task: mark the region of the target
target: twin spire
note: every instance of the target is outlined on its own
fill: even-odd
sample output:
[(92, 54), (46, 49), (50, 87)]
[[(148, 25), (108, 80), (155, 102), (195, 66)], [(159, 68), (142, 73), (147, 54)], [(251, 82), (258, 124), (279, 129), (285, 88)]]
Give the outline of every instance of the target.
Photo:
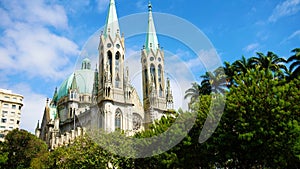
[[(112, 39), (115, 39), (118, 34), (120, 37), (120, 31), (117, 13), (116, 10), (115, 0), (110, 0), (109, 9), (107, 17), (106, 22), (104, 33), (105, 38), (106, 37), (109, 35), (110, 35)], [(148, 13), (149, 11), (148, 18), (148, 27), (147, 32), (145, 46), (145, 48), (148, 52), (151, 49), (155, 51), (159, 48), (158, 38), (157, 38), (155, 26), (152, 13), (152, 5), (150, 1), (149, 0), (148, 9)]]
[(145, 48), (147, 51), (151, 51), (149, 50), (151, 49), (155, 51), (160, 47), (157, 45), (159, 45), (156, 33), (156, 31), (153, 18), (152, 11), (152, 5), (150, 1), (149, 0), (148, 9), (148, 28), (146, 37)]
[(109, 34), (113, 40), (114, 38), (115, 40), (116, 35), (119, 35), (120, 37), (120, 30), (118, 20), (116, 9), (115, 2), (115, 0), (110, 0), (109, 9), (107, 17), (106, 22), (104, 33), (104, 35), (106, 38)]

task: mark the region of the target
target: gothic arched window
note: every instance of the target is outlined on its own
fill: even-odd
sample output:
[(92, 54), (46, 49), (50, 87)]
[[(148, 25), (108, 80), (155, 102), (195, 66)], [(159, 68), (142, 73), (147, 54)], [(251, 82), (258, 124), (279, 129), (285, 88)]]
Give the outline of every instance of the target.
[(154, 79), (154, 83), (157, 84), (155, 82), (156, 82), (155, 78), (156, 80), (155, 71), (155, 66), (152, 64), (151, 63), (150, 70), (151, 78), (151, 82), (152, 84)]
[(159, 96), (162, 97), (163, 97), (163, 90), (161, 85), (160, 84)]
[(158, 67), (158, 80), (160, 84), (162, 81), (162, 67), (160, 64)]
[(144, 68), (144, 75), (146, 87), (144, 88), (146, 89), (145, 92), (146, 97), (148, 97), (148, 89), (147, 84), (148, 86), (148, 72), (147, 68)]
[(120, 110), (117, 110), (115, 114), (115, 130), (120, 129), (121, 129), (122, 123), (121, 125), (122, 121), (122, 114)]
[(120, 65), (120, 54), (118, 51), (115, 56), (115, 75), (116, 73), (115, 78), (116, 76), (115, 81), (115, 85), (117, 88), (121, 87), (119, 86), (120, 80), (119, 75), (119, 71), (120, 67), (119, 69)]
[(107, 52), (109, 67), (110, 65), (110, 71), (109, 69), (111, 75), (112, 73), (112, 55), (111, 51), (109, 51)]

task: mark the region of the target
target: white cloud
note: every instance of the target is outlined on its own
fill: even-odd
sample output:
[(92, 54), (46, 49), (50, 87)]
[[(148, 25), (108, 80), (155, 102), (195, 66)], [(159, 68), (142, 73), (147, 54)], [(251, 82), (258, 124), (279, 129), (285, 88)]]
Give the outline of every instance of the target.
[(191, 83), (196, 81), (195, 77), (192, 71), (192, 67), (185, 61), (182, 60), (182, 53), (176, 53), (175, 55), (171, 56), (165, 56), (165, 78), (169, 77), (170, 78), (171, 86), (173, 93), (174, 102), (174, 106), (176, 109), (181, 108), (182, 108), (187, 111), (189, 99), (184, 100), (185, 92), (186, 90), (191, 87)]
[[(83, 13), (84, 12), (89, 12), (90, 10), (90, 9), (94, 6), (90, 4), (90, 0), (76, 0), (71, 2), (69, 1), (58, 1), (64, 5), (65, 9), (66, 10), (68, 14), (76, 15), (76, 14), (78, 15), (79, 13), (79, 15)], [(82, 10), (83, 9), (85, 10)]]
[(96, 0), (97, 6), (98, 7), (98, 11), (102, 13), (103, 12), (107, 9), (109, 2), (109, 0)]
[(79, 54), (78, 47), (74, 42), (67, 38), (56, 34), (56, 30), (68, 30), (68, 20), (63, 7), (55, 4), (50, 4), (40, 0), (32, 2), (30, 1), (15, 1), (5, 1), (0, 8), (0, 19), (4, 21), (0, 24), (2, 28), (0, 43), (0, 48), (1, 62), (0, 69), (5, 70), (5, 72), (16, 73), (24, 73), (32, 77), (38, 76), (43, 78), (58, 79), (63, 78), (65, 74), (70, 72), (73, 68), (70, 64), (70, 57), (75, 56)]
[[(6, 0), (2, 9), (2, 13), (7, 20), (9, 16), (10, 22), (8, 23), (13, 24), (16, 22), (24, 22), (26, 23), (43, 25), (52, 26), (56, 28), (61, 28), (66, 29), (68, 26), (67, 20), (68, 21), (66, 14), (63, 7), (58, 5), (52, 4), (48, 4), (41, 0), (33, 1), (35, 2), (29, 1), (28, 1)], [(8, 26), (14, 26), (12, 25), (5, 25)]]
[(250, 44), (243, 48), (243, 51), (246, 52), (250, 52), (254, 51), (259, 47), (259, 43), (253, 43), (251, 44)]
[(288, 40), (292, 39), (296, 37), (300, 37), (300, 30), (298, 30), (294, 32), (286, 39)]
[(283, 43), (287, 42), (292, 39), (295, 38), (299, 37), (300, 39), (300, 30), (296, 30), (298, 31), (295, 31), (289, 36), (283, 40), (282, 40), (280, 44), (284, 44)]
[(196, 57), (194, 57), (186, 61), (187, 66), (191, 69), (204, 70), (204, 69), (208, 71), (212, 71), (216, 69), (217, 68), (222, 65), (222, 62), (215, 49), (203, 50), (203, 49), (198, 52), (198, 56)]
[(292, 15), (298, 13), (300, 9), (300, 0), (285, 0), (285, 1), (277, 5), (273, 11), (272, 15), (269, 17), (268, 21), (271, 22), (275, 22), (279, 19), (283, 17)]

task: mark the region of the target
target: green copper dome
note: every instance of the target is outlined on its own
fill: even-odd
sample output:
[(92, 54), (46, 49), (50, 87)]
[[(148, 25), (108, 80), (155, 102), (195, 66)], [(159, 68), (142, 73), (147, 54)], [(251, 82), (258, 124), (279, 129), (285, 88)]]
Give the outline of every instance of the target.
[[(77, 70), (68, 77), (60, 86), (57, 93), (57, 100), (58, 100), (63, 97), (68, 95), (68, 92), (71, 86), (74, 76), (75, 75), (76, 84), (80, 94), (92, 94), (93, 89), (94, 77), (94, 71), (90, 69), (90, 66), (81, 66), (83, 67), (79, 70)], [(83, 65), (85, 64), (89, 65), (89, 60), (85, 59), (83, 61)]]

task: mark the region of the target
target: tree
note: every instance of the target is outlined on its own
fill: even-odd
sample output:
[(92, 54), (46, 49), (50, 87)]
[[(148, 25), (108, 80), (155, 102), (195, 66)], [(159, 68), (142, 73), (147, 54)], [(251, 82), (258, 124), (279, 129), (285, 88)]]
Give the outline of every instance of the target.
[(185, 95), (184, 99), (190, 98), (190, 102), (192, 102), (196, 100), (201, 94), (202, 92), (202, 88), (198, 83), (194, 82), (193, 84), (192, 82), (192, 87), (185, 91)]
[(245, 56), (244, 57), (243, 55), (241, 59), (234, 62), (233, 65), (235, 70), (238, 74), (245, 73), (250, 69), (254, 68), (253, 67), (251, 59), (252, 61), (251, 57), (250, 59), (246, 59)]
[(294, 56), (293, 54), (290, 58), (288, 58), (287, 62), (292, 64), (290, 66), (289, 69), (289, 70), (292, 74), (292, 77), (295, 77), (300, 75), (300, 48), (296, 48), (291, 51), (294, 52)]
[(249, 62), (254, 66), (259, 66), (260, 70), (272, 71), (275, 75), (277, 77), (283, 78), (284, 74), (283, 71), (287, 69), (285, 65), (286, 61), (284, 58), (279, 57), (275, 54), (272, 52), (268, 52), (267, 55), (262, 54), (264, 53), (257, 52), (258, 57), (252, 57)]
[[(132, 159), (124, 157), (121, 157), (117, 155), (112, 153), (110, 150), (115, 148), (108, 147), (111, 148), (108, 150), (104, 148), (102, 143), (100, 143), (93, 138), (92, 138), (87, 135), (76, 138), (72, 144), (56, 148), (53, 152), (47, 152), (32, 160), (31, 165), (32, 168), (66, 169), (73, 168), (96, 168), (103, 169), (112, 167), (117, 168), (132, 168), (133, 164)], [(107, 139), (108, 138), (112, 141), (116, 141), (116, 140), (120, 142), (117, 132), (107, 133), (105, 134), (107, 135), (101, 138)], [(109, 135), (114, 137), (106, 137)], [(108, 140), (104, 140), (104, 142), (108, 142)]]
[(24, 130), (22, 130), (14, 129), (7, 134), (4, 141), (2, 150), (3, 154), (7, 154), (8, 159), (2, 167), (7, 168), (25, 168), (29, 167), (32, 159), (48, 151), (47, 145), (41, 140), (32, 134)]
[(297, 168), (300, 163), (299, 153), (300, 153), (299, 141), (300, 135), (299, 116), (300, 104), (293, 104), (300, 102), (300, 93), (299, 89), (300, 83), (299, 78), (287, 83), (282, 83), (283, 80), (273, 78), (273, 73), (269, 70), (260, 70), (256, 69), (248, 70), (246, 74), (234, 78), (238, 86), (232, 87), (226, 98), (227, 102), (225, 111), (223, 115), (219, 126), (214, 134), (212, 139), (216, 140), (216, 155), (219, 159), (218, 164), (223, 167), (236, 168)]
[(210, 88), (211, 92), (216, 93), (225, 93), (227, 85), (226, 80), (226, 76), (223, 67), (220, 67), (218, 68), (212, 72), (206, 72), (204, 75), (200, 76), (203, 80), (201, 81), (201, 85), (204, 86), (210, 86)]
[(224, 65), (224, 67), (223, 67), (225, 75), (226, 75), (226, 85), (229, 89), (232, 85), (234, 85), (233, 77), (234, 77), (236, 70), (235, 66), (232, 64), (229, 63), (231, 62), (226, 62), (225, 60)]
[[(150, 130), (147, 130), (137, 134), (136, 137), (141, 138), (152, 137), (161, 133), (168, 130), (171, 125), (177, 125), (178, 130), (174, 134), (175, 137), (177, 133), (181, 133), (185, 131), (185, 126), (188, 124), (194, 123), (193, 128), (184, 135), (186, 135), (183, 140), (179, 142), (176, 146), (167, 151), (157, 155), (150, 157), (138, 159), (134, 160), (135, 168), (200, 168), (213, 168), (215, 159), (214, 154), (215, 150), (210, 141), (208, 141), (202, 144), (198, 142), (200, 133), (205, 121), (206, 117), (208, 116), (212, 97), (211, 95), (201, 95), (191, 106), (191, 112), (183, 112), (179, 115), (177, 114), (176, 118), (169, 116), (158, 121), (154, 124), (150, 126)], [(194, 114), (198, 115), (195, 121), (190, 121), (190, 117)], [(221, 97), (225, 96), (219, 95)]]

